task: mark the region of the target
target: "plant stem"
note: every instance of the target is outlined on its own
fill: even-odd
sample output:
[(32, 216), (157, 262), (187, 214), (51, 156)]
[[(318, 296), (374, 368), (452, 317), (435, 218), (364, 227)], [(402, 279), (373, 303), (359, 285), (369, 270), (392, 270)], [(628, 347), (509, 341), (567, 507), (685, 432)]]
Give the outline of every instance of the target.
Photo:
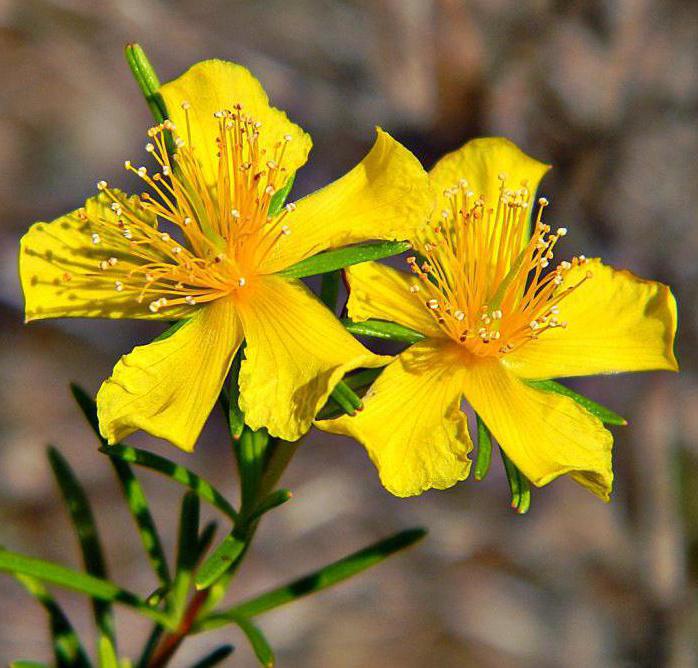
[(152, 658), (148, 664), (148, 668), (162, 668), (166, 666), (189, 633), (198, 615), (208, 596), (208, 590), (203, 590), (198, 592), (193, 596), (184, 613), (181, 621), (178, 627), (175, 631), (163, 635), (154, 653)]

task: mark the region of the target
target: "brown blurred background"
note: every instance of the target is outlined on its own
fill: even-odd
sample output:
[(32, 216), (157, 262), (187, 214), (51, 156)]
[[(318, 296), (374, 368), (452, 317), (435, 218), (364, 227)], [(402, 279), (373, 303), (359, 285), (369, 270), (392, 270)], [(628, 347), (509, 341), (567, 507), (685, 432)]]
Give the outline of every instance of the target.
[[(303, 194), (342, 174), (366, 152), (378, 123), (412, 148), (428, 167), (442, 153), (477, 135), (500, 134), (516, 140), (527, 152), (556, 166), (542, 188), (553, 203), (546, 219), (571, 230), (563, 249), (593, 255), (672, 285), (679, 300), (681, 375), (661, 373), (579, 381), (575, 386), (630, 418), (630, 427), (615, 429), (617, 485), (611, 505), (605, 505), (566, 479), (534, 492), (532, 511), (522, 518), (511, 512), (499, 462), (487, 480), (405, 501), (384, 493), (363, 450), (355, 443), (317, 433), (302, 447), (284, 479), (295, 499), (266, 520), (234, 594), (237, 598), (273, 586), (399, 529), (424, 524), (431, 533), (417, 548), (340, 587), (260, 618), (284, 668), (635, 666), (698, 666), (696, 647), (698, 552), (698, 388), (696, 375), (698, 230), (694, 220), (698, 195), (698, 4), (690, 0), (520, 1), (494, 0), (0, 0), (0, 336), (0, 544), (76, 566), (79, 558), (44, 457), (46, 443), (59, 445), (88, 484), (108, 550), (113, 579), (145, 594), (155, 586), (109, 467), (71, 400), (66, 384), (73, 379), (94, 392), (120, 355), (158, 332), (157, 326), (124, 322), (52, 321), (23, 326), (16, 266), (18, 239), (32, 221), (50, 219), (79, 205), (101, 177), (125, 184), (121, 163), (141, 155), (149, 116), (121, 56), (126, 41), (141, 41), (165, 81), (204, 57), (219, 57), (244, 63), (262, 80), (274, 102), (311, 133), (315, 142), (310, 164), (299, 174), (295, 195)], [(50, 658), (43, 613), (9, 577), (0, 578), (0, 661)], [(181, 460), (233, 493), (234, 474), (219, 415), (214, 415), (195, 456), (180, 455), (162, 443), (139, 441)], [(142, 473), (169, 548), (173, 547), (179, 490), (166, 479)], [(231, 640), (239, 647), (229, 666), (256, 665), (244, 639), (232, 628), (186, 642), (174, 666), (188, 666), (214, 644)], [(121, 613), (122, 650), (135, 656), (147, 630), (138, 617)], [(90, 612), (81, 597), (59, 594), (85, 634), (90, 625)]]

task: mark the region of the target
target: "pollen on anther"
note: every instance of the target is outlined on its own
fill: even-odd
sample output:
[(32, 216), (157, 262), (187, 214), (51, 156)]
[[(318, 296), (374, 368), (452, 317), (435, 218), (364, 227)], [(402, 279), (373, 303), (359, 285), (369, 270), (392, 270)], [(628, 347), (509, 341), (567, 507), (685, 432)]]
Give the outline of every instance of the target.
[(97, 233), (92, 233), (91, 238), (91, 240), (94, 245), (98, 245), (101, 241), (101, 236)]
[(291, 230), (287, 225), (283, 225), (281, 228), (281, 233), (285, 236), (287, 236), (291, 234)]
[(115, 289), (118, 293), (119, 292), (123, 291), (124, 287), (123, 282), (122, 282), (118, 280), (116, 281), (115, 282)]
[(429, 299), (426, 304), (430, 309), (434, 310), (438, 309), (439, 305), (438, 301), (435, 299)]
[(240, 277), (238, 280), (238, 283), (239, 287), (243, 287), (245, 286), (247, 282), (245, 278), (244, 277)]
[(100, 180), (99, 182), (98, 180), (97, 186), (98, 190), (102, 191), (106, 189), (108, 185), (106, 181), (104, 180)]

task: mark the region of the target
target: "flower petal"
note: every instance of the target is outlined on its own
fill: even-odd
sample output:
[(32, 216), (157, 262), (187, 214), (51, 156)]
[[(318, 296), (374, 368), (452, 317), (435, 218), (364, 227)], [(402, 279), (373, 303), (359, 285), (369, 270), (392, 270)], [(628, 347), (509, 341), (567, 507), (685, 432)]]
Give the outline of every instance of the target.
[[(283, 141), (284, 135), (290, 135), (292, 139), (285, 148), (283, 164), (290, 176), (305, 163), (312, 144), (310, 136), (289, 120), (285, 112), (270, 106), (268, 97), (261, 84), (246, 68), (234, 63), (214, 59), (197, 63), (178, 78), (161, 86), (159, 90), (166, 104), (169, 117), (176, 125), (179, 136), (185, 141), (189, 140), (187, 129), (187, 114), (192, 147), (196, 147), (196, 154), (203, 167), (209, 185), (216, 184), (218, 175), (217, 140), (219, 132), (219, 122), (214, 116), (215, 112), (232, 109), (237, 104), (241, 104), (245, 113), (260, 124), (258, 144), (271, 157), (278, 142)], [(186, 114), (182, 106), (183, 102), (191, 105)]]
[[(104, 193), (87, 200), (83, 209), (76, 210), (49, 223), (41, 222), (34, 224), (22, 238), (20, 243), (19, 272), (25, 299), (25, 321), (49, 318), (70, 317), (159, 319), (173, 320), (192, 313), (191, 307), (170, 307), (165, 314), (150, 312), (146, 303), (139, 303), (130, 292), (117, 292), (115, 280), (122, 273), (108, 264), (110, 258), (142, 265), (143, 260), (129, 255), (128, 245), (95, 237), (96, 244), (93, 240), (93, 229), (88, 220), (100, 218), (116, 224), (117, 216), (111, 208), (112, 200)], [(122, 193), (112, 190), (113, 194), (133, 213), (152, 223), (135, 198), (128, 198)], [(106, 263), (107, 270), (100, 269), (100, 263)]]
[(419, 288), (420, 280), (412, 274), (375, 262), (367, 262), (347, 267), (345, 271), (349, 285), (348, 316), (357, 323), (372, 318), (394, 322), (417, 331), (427, 336), (435, 338), (444, 338), (443, 332), (425, 306), (419, 292), (412, 293), (410, 289)]
[(336, 419), (316, 422), (317, 428), (354, 437), (364, 445), (378, 470), (382, 484), (393, 494), (400, 497), (417, 495), (431, 488), (445, 489), (466, 478), (471, 467), (467, 455), (473, 449), (465, 415), (460, 409), (463, 379), (463, 368), (454, 357), (450, 344), (425, 340), (410, 347), (385, 369), (364, 398), (364, 409), (352, 417), (343, 416)]
[(560, 320), (568, 322), (566, 328), (548, 329), (539, 338), (525, 344), (502, 359), (505, 365), (521, 378), (541, 379), (633, 371), (656, 370), (660, 369), (677, 370), (678, 366), (673, 351), (673, 346), (677, 323), (676, 303), (669, 287), (660, 283), (641, 279), (628, 271), (618, 271), (594, 259), (569, 271), (560, 290), (578, 283), (589, 270), (593, 276), (560, 302)]
[(117, 363), (111, 377), (104, 382), (97, 396), (98, 413), (101, 433), (112, 444), (120, 441), (139, 429), (168, 441), (186, 451), (192, 451), (205, 422), (217, 399), (235, 353), (242, 341), (242, 330), (231, 299), (219, 299), (198, 310), (194, 316), (170, 336), (136, 348)]
[(570, 398), (559, 394), (533, 389), (510, 373), (497, 359), (482, 358), (469, 363), (463, 386), (466, 398), (486, 424), (508, 456), (535, 485), (542, 486), (559, 476), (568, 473), (578, 482), (604, 500), (609, 500), (613, 476), (611, 464), (612, 435), (604, 428), (602, 423)]
[(333, 315), (300, 281), (267, 276), (250, 281), (248, 297), (240, 299), (238, 306), (246, 337), (245, 359), (240, 372), (240, 405), (248, 425), (255, 430), (265, 426), (272, 435), (288, 440), (298, 440), (310, 427), (313, 419), (335, 386), (346, 372), (359, 367), (380, 367), (391, 358), (374, 355), (349, 335)]
[(502, 186), (500, 175), (504, 175), (506, 187), (517, 191), (524, 183), (533, 197), (542, 178), (551, 167), (527, 155), (508, 139), (492, 137), (471, 140), (459, 149), (442, 157), (430, 171), (429, 175), (437, 196), (437, 211), (450, 210), (450, 204), (443, 192), (458, 185), (464, 178), (468, 184), (467, 188), (478, 196), (483, 196), (487, 206), (496, 207)]
[(297, 202), (295, 211), (286, 218), (291, 234), (280, 239), (262, 262), (262, 272), (269, 273), (280, 271), (301, 260), (324, 250), (363, 241), (380, 239), (403, 240), (413, 238), (415, 230), (425, 223), (431, 211), (433, 200), (426, 173), (414, 155), (384, 131), (378, 129), (376, 142), (363, 161), (335, 182)]

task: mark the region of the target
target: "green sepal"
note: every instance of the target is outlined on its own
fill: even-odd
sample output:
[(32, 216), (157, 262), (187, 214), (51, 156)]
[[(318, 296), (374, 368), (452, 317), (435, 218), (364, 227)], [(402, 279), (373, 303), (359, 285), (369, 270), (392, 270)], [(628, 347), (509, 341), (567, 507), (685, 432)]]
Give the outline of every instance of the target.
[(273, 651), (269, 643), (260, 629), (248, 618), (242, 615), (236, 614), (231, 619), (243, 632), (249, 641), (256, 656), (261, 666), (265, 668), (272, 668), (275, 664), (275, 659)]
[(586, 397), (575, 392), (564, 385), (552, 380), (525, 380), (526, 384), (536, 389), (548, 392), (552, 392), (566, 396), (572, 399), (604, 423), (619, 426), (625, 426), (628, 424), (627, 420), (610, 409)]
[(518, 514), (524, 514), (529, 510), (531, 501), (531, 493), (529, 480), (522, 474), (516, 466), (500, 447), (500, 453), (504, 466), (512, 497), (511, 506)]
[(408, 343), (413, 344), (423, 340), (425, 336), (418, 332), (402, 325), (386, 321), (370, 319), (362, 322), (355, 322), (349, 319), (343, 319), (342, 323), (347, 330), (354, 335)]
[(490, 431), (478, 414), (477, 417), (478, 447), (474, 473), (475, 480), (479, 481), (485, 478), (490, 468), (492, 453), (492, 440)]
[(218, 546), (200, 568), (197, 573), (195, 583), (197, 589), (201, 590), (209, 587), (232, 567), (237, 559), (245, 549), (246, 542), (231, 532)]
[(386, 258), (407, 251), (411, 246), (408, 242), (380, 241), (345, 247), (333, 250), (326, 251), (305, 259), (281, 271), (279, 275), (290, 278), (301, 278), (330, 272), (358, 263)]
[(185, 325), (191, 322), (191, 318), (184, 318), (176, 321), (160, 334), (152, 340), (152, 344), (153, 343), (165, 340), (169, 338)]
[(425, 529), (416, 528), (403, 531), (369, 546), (327, 566), (287, 584), (244, 602), (227, 610), (212, 614), (197, 624), (196, 630), (201, 631), (213, 629), (234, 622), (237, 616), (253, 617), (339, 583), (381, 562), (391, 555), (412, 545), (423, 538), (427, 533)]
[[(111, 463), (119, 480), (128, 506), (137, 528), (139, 535), (152, 567), (162, 584), (166, 586), (171, 582), (166, 556), (154, 521), (149, 509), (148, 501), (143, 489), (129, 465), (125, 462), (115, 457), (110, 457)], [(107, 441), (100, 435), (96, 405), (94, 401), (80, 386), (74, 383), (70, 385), (73, 396), (103, 446), (108, 446)]]
[(25, 588), (45, 609), (49, 617), (54, 657), (57, 668), (90, 668), (91, 664), (76, 632), (63, 610), (40, 581), (35, 578), (19, 574), (15, 577)]
[(129, 446), (121, 445), (114, 445), (100, 448), (99, 451), (111, 457), (117, 457), (123, 461), (145, 467), (165, 475), (175, 481), (187, 487), (197, 494), (200, 498), (208, 502), (233, 520), (237, 518), (237, 513), (221, 493), (210, 483), (188, 469), (165, 458), (150, 452)]
[(18, 553), (0, 549), (0, 570), (16, 575), (24, 575), (74, 591), (84, 594), (92, 598), (108, 602), (117, 602), (132, 608), (141, 614), (169, 628), (173, 626), (168, 615), (149, 606), (136, 595), (111, 582), (70, 568)]
[(337, 383), (330, 396), (335, 403), (346, 413), (351, 416), (355, 415), (356, 411), (363, 409), (363, 403), (359, 397), (354, 392), (343, 380)]
[[(93, 513), (86, 494), (67, 461), (56, 448), (49, 447), (47, 453), (50, 464), (65, 502), (78, 538), (85, 568), (89, 574), (102, 579), (108, 579), (107, 569)], [(101, 633), (113, 643), (115, 637), (113, 612), (110, 603), (102, 600), (92, 600), (93, 608), (96, 624)]]
[(193, 664), (192, 668), (210, 668), (221, 662), (233, 653), (235, 649), (233, 645), (223, 645), (208, 654), (200, 660)]
[(161, 123), (168, 118), (167, 111), (163, 98), (159, 93), (160, 83), (155, 71), (142, 48), (139, 44), (132, 43), (125, 46), (125, 58), (134, 78), (142, 93), (156, 123)]
[(275, 192), (270, 201), (268, 212), (268, 216), (273, 217), (280, 213), (293, 186), (295, 179), (295, 172), (287, 180), (283, 187)]
[[(384, 368), (371, 368), (364, 369), (351, 375), (346, 376), (343, 380), (345, 386), (358, 395), (364, 390), (370, 386), (382, 372)], [(329, 419), (337, 417), (345, 412), (334, 399), (335, 398), (331, 395), (326, 403), (318, 413), (316, 419), (320, 420)]]
[(244, 415), (239, 406), (239, 399), (240, 395), (239, 384), (239, 375), (242, 362), (243, 348), (241, 347), (234, 357), (229, 375), (229, 389), (226, 396), (227, 404), (227, 417), (230, 434), (234, 441), (239, 440), (245, 425), (244, 420)]

